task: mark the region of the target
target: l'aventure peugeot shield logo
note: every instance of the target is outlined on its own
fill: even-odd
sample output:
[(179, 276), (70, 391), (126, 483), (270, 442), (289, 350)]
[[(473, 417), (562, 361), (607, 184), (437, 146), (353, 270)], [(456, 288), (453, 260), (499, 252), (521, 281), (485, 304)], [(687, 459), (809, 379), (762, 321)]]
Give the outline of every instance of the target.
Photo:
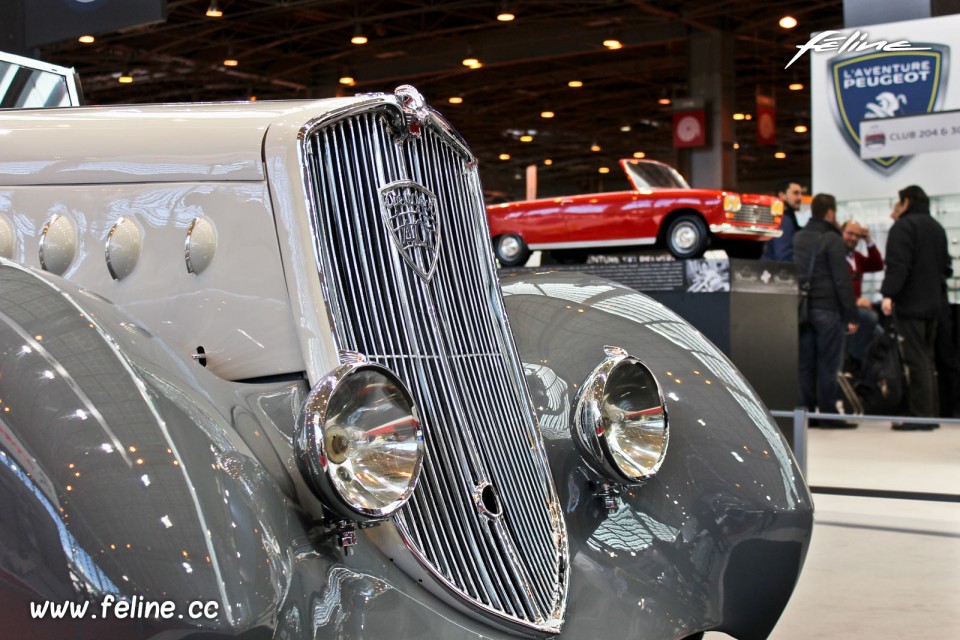
[(437, 265), (440, 236), (439, 229), (438, 201), (435, 195), (419, 183), (407, 179), (387, 184), (379, 190), (384, 220), (394, 243), (405, 261), (425, 282), (430, 280)]
[[(923, 51), (881, 52), (864, 53), (836, 58), (829, 62), (830, 80), (833, 96), (832, 104), (836, 121), (847, 141), (859, 156), (860, 146), (859, 127), (862, 120), (928, 113), (940, 108), (945, 90), (949, 52), (949, 46), (925, 43), (913, 43), (918, 47), (930, 49)], [(885, 173), (892, 173), (907, 157), (897, 156), (864, 160), (874, 168)]]

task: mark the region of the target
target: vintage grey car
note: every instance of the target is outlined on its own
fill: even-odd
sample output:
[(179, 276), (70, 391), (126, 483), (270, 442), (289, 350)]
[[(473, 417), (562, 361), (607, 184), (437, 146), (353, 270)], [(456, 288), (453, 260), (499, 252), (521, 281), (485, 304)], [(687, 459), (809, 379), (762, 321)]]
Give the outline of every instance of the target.
[(39, 638), (592, 638), (679, 639), (717, 629), (742, 639), (768, 636), (790, 597), (805, 558), (812, 527), (812, 501), (794, 459), (766, 408), (729, 360), (685, 321), (656, 301), (611, 282), (577, 274), (533, 272), (497, 279), (476, 160), (456, 131), (409, 86), (394, 93), (313, 101), (0, 110), (0, 616), (5, 636)]

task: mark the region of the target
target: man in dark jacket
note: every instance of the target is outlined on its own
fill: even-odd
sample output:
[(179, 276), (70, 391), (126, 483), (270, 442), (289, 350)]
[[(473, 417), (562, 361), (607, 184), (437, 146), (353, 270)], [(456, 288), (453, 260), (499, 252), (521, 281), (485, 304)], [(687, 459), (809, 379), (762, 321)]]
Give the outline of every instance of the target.
[[(830, 194), (817, 194), (812, 201), (812, 219), (794, 237), (794, 259), (799, 277), (805, 280), (812, 267), (809, 296), (810, 322), (800, 327), (799, 358), (799, 377), (802, 404), (808, 409), (828, 413), (838, 412), (839, 389), (838, 378), (843, 358), (845, 337), (857, 329), (858, 313), (846, 259), (847, 251), (836, 223), (836, 199)], [(854, 427), (849, 423), (831, 422), (819, 423), (811, 422), (811, 426), (838, 427)]]
[[(890, 216), (896, 220), (887, 238), (885, 278), (881, 288), (883, 313), (888, 316), (895, 312), (897, 329), (903, 341), (903, 361), (909, 376), (907, 390), (909, 415), (920, 417), (937, 416), (937, 394), (935, 377), (934, 348), (938, 316), (945, 296), (946, 279), (953, 273), (945, 230), (930, 214), (928, 197), (920, 187), (913, 185), (899, 191), (899, 200)], [(926, 425), (905, 425), (894, 425), (898, 429), (936, 428)]]
[(800, 207), (802, 196), (802, 189), (800, 184), (794, 181), (787, 180), (779, 185), (777, 191), (777, 197), (783, 201), (784, 209), (779, 228), (782, 232), (782, 236), (770, 240), (765, 244), (762, 259), (788, 262), (793, 260), (793, 240), (795, 233), (799, 228), (796, 216), (796, 212)]

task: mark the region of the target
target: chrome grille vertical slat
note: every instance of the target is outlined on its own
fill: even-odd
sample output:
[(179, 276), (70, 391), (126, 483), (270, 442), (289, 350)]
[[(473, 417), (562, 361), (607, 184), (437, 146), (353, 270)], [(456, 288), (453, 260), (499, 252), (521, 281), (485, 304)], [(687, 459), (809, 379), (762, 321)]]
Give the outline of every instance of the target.
[[(428, 454), (414, 498), (396, 516), (397, 528), (414, 555), (449, 590), (473, 602), (474, 608), (512, 624), (554, 633), (559, 629), (565, 601), (566, 545), (560, 510), (522, 379), (521, 367), (506, 327), (487, 236), (485, 216), (472, 161), (438, 122), (426, 121), (419, 136), (398, 138), (399, 108), (376, 100), (374, 106), (322, 122), (308, 134), (308, 178), (315, 185), (314, 220), (329, 312), (339, 348), (356, 350), (394, 370), (409, 385), (420, 407)], [(440, 237), (436, 269), (429, 283), (406, 263), (385, 222), (379, 189), (409, 179), (436, 195)], [(491, 519), (476, 506), (474, 492), (488, 481), (498, 490), (503, 515)], [(406, 257), (428, 272), (430, 252), (418, 248)]]

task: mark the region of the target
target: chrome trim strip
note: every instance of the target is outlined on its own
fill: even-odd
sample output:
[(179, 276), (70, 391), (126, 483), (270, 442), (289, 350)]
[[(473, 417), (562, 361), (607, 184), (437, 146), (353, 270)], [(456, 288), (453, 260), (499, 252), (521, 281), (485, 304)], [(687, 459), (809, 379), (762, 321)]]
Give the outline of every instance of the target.
[(570, 249), (588, 248), (609, 247), (641, 245), (653, 245), (657, 242), (655, 237), (643, 237), (641, 238), (636, 238), (590, 241), (577, 241), (553, 243), (544, 243), (528, 244), (529, 248), (533, 250), (547, 250)]
[(774, 238), (778, 238), (782, 235), (782, 231), (778, 229), (773, 229), (754, 225), (744, 226), (728, 223), (710, 225), (710, 232), (719, 235), (727, 234), (750, 235), (759, 237)]

